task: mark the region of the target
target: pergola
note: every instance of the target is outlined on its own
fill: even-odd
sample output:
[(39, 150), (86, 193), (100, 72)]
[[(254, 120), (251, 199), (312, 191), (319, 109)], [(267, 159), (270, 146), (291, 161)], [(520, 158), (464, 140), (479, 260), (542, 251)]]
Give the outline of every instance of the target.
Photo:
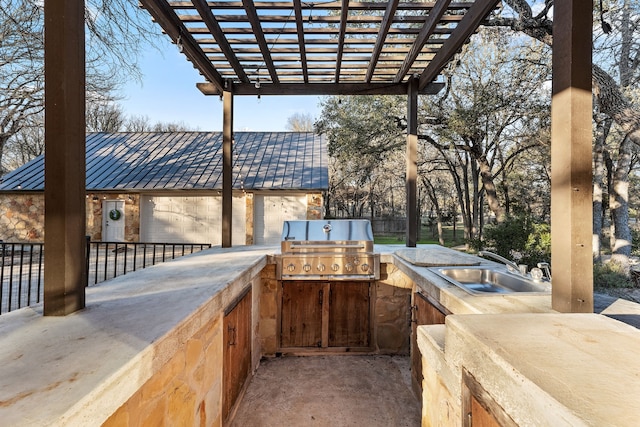
[[(205, 79), (197, 86), (206, 95), (217, 95), (223, 98), (223, 247), (231, 246), (231, 232), (233, 101), (234, 95), (407, 95), (407, 226), (406, 245), (416, 247), (418, 222), (416, 188), (417, 164), (418, 94), (435, 94), (443, 87), (436, 78), (497, 4), (498, 0), (448, 1), (332, 1), (326, 2), (229, 0), (211, 1), (143, 0), (139, 1)], [(84, 5), (82, 0), (50, 0), (45, 3), (46, 154), (45, 159), (45, 182), (57, 184), (45, 186), (45, 230), (46, 236), (44, 310), (46, 315), (64, 315), (84, 307), (84, 184), (85, 180), (84, 59)], [(554, 95), (552, 105), (552, 247), (554, 272), (553, 307), (558, 311), (593, 311), (591, 273), (584, 270), (591, 262), (591, 4), (568, 0), (554, 6)]]

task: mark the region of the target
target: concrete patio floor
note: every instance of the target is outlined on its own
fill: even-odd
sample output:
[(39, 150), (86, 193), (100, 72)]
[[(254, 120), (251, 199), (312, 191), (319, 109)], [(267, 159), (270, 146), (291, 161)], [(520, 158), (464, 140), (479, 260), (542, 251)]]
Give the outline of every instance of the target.
[(419, 426), (421, 422), (421, 412), (420, 401), (411, 388), (409, 357), (389, 356), (334, 355), (324, 356), (288, 357), (263, 359), (238, 407), (231, 425), (235, 427), (308, 426), (327, 426), (408, 427)]

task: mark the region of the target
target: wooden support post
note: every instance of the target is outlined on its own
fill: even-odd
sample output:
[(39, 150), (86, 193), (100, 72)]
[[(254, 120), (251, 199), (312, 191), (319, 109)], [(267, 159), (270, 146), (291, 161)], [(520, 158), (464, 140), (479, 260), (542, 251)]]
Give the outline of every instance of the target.
[(417, 134), (418, 126), (417, 122), (418, 96), (418, 86), (419, 80), (413, 76), (409, 82), (408, 89), (407, 122), (406, 183), (406, 247), (416, 247), (417, 243), (418, 230), (417, 205)]
[(80, 0), (46, 0), (45, 5), (45, 172), (45, 243), (44, 314), (55, 316), (66, 315), (85, 307), (86, 265), (86, 253), (85, 232), (86, 224), (85, 201), (85, 71), (84, 2)]
[(553, 32), (553, 96), (552, 100), (551, 185), (552, 269), (553, 278), (552, 309), (562, 312), (593, 312), (592, 231), (592, 82), (591, 78), (592, 60), (592, 3), (575, 0), (555, 2)]
[(223, 96), (223, 147), (222, 198), (222, 248), (232, 247), (232, 181), (233, 177), (232, 172), (233, 165), (232, 160), (233, 138), (233, 86), (231, 82), (227, 80)]

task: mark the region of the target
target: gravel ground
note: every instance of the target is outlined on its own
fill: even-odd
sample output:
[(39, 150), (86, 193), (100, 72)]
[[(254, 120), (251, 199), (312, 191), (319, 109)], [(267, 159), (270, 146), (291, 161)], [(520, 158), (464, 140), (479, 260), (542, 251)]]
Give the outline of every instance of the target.
[(640, 288), (634, 287), (636, 288), (598, 288), (594, 291), (599, 294), (607, 295), (612, 297), (625, 299), (633, 302), (640, 303)]

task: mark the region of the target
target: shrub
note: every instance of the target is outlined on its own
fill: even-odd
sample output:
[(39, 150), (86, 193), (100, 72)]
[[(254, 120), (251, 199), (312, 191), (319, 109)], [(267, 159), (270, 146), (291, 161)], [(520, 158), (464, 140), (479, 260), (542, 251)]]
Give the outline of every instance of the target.
[(640, 256), (640, 229), (633, 227), (631, 228), (632, 246), (632, 250), (631, 254), (636, 256)]
[(485, 230), (485, 247), (491, 247), (497, 254), (510, 259), (517, 259), (518, 263), (534, 266), (540, 262), (550, 262), (550, 256), (551, 242), (550, 225), (535, 221), (531, 215), (523, 214), (508, 217), (501, 223), (490, 226)]
[(618, 264), (614, 262), (607, 263), (600, 263), (594, 264), (593, 271), (594, 288), (616, 288), (633, 287), (633, 282), (624, 273), (624, 269)]

